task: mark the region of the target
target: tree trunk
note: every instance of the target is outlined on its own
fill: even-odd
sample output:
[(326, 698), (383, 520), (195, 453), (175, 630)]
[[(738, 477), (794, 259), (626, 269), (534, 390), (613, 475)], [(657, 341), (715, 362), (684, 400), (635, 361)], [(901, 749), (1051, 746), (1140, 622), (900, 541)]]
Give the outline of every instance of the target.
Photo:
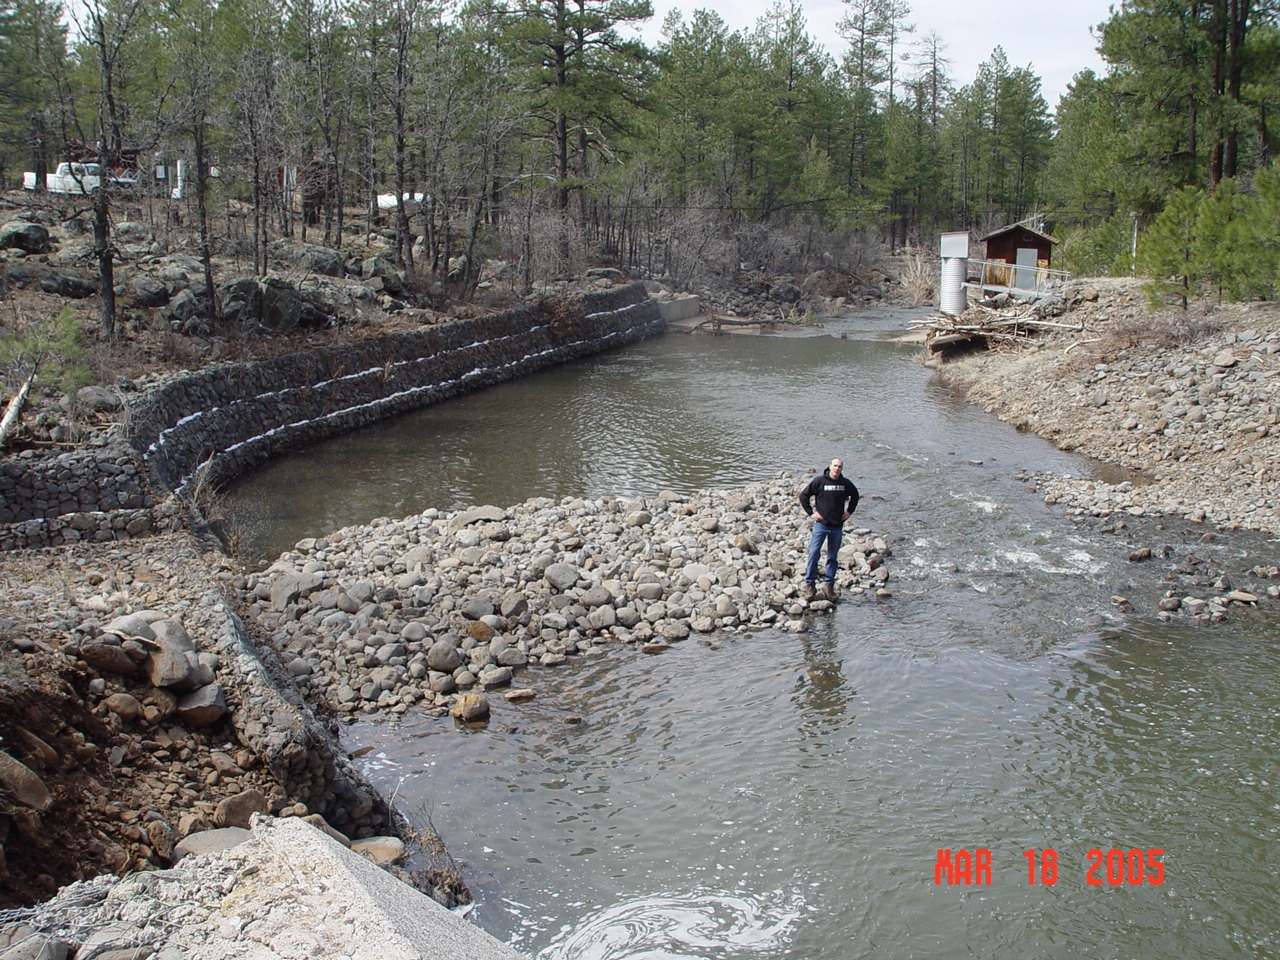
[(93, 253), (98, 266), (100, 287), (99, 293), (102, 311), (102, 329), (104, 338), (113, 339), (115, 335), (116, 313), (113, 252), (110, 237), (109, 164), (106, 156), (100, 154), (101, 182), (93, 197), (93, 232), (94, 236)]
[(47, 191), (47, 167), (46, 118), (43, 111), (34, 111), (30, 116), (32, 127), (32, 145), (35, 181), (35, 189), (39, 194)]
[(196, 194), (200, 252), (207, 295), (205, 312), (210, 325), (216, 323), (219, 315), (211, 262), (211, 244), (206, 200), (209, 172), (205, 148), (205, 115), (203, 110), (197, 110), (193, 127), (193, 135), (196, 166)]
[[(1253, 0), (1231, 0), (1229, 5), (1228, 28), (1228, 66), (1226, 82), (1226, 94), (1234, 105), (1242, 100), (1242, 91), (1246, 37), (1249, 21), (1252, 15)], [(1233, 122), (1227, 130), (1224, 143), (1223, 176), (1233, 178), (1237, 175), (1239, 133)]]
[(570, 195), (568, 183), (569, 159), (569, 140), (567, 126), (567, 118), (562, 109), (557, 106), (555, 120), (555, 161), (556, 198), (558, 247), (561, 271), (567, 271), (570, 258), (569, 215)]

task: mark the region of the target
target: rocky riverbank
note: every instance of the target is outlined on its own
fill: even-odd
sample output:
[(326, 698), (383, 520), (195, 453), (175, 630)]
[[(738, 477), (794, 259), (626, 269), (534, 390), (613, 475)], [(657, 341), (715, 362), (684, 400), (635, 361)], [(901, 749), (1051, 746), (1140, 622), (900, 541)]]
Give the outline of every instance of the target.
[(1078, 283), (1068, 288), (1056, 315), (1067, 329), (1051, 330), (1027, 346), (1014, 346), (940, 363), (939, 374), (988, 411), (1059, 446), (1132, 471), (1133, 478), (1114, 483), (1045, 475), (1037, 478), (1048, 501), (1076, 513), (1094, 516), (1160, 514), (1227, 529), (1247, 528), (1280, 535), (1280, 308), (1275, 304), (1193, 305), (1191, 309), (1150, 313), (1142, 280), (1113, 279)]
[(356, 840), (399, 829), (386, 801), (360, 780), (334, 740), (282, 677), (280, 667), (251, 646), (230, 601), (243, 576), (233, 560), (199, 545), (185, 533), (120, 544), (81, 544), (64, 548), (0, 553), (0, 584), (6, 601), (0, 627), (0, 907), (26, 904), (80, 877), (162, 868), (174, 863), (205, 831), (246, 826), (254, 812), (304, 818)]
[[(1208, 622), (1224, 620), (1235, 610), (1271, 606), (1280, 598), (1280, 569), (1274, 557), (1229, 570), (1196, 554), (1195, 539), (1219, 541), (1237, 531), (1256, 531), (1252, 553), (1255, 559), (1280, 531), (1280, 307), (1272, 303), (1194, 306), (1190, 309), (1152, 312), (1141, 280), (1107, 278), (1068, 285), (1062, 298), (1040, 309), (1061, 323), (1028, 341), (955, 357), (930, 359), (942, 379), (988, 411), (1061, 447), (1097, 459), (1101, 474), (1124, 474), (1111, 480), (1044, 473), (1023, 478), (1075, 520), (1130, 537), (1133, 563), (1159, 559), (1149, 576), (1163, 585), (1155, 610), (1139, 609), (1139, 614)], [(1121, 610), (1135, 609), (1124, 595), (1112, 597)]]

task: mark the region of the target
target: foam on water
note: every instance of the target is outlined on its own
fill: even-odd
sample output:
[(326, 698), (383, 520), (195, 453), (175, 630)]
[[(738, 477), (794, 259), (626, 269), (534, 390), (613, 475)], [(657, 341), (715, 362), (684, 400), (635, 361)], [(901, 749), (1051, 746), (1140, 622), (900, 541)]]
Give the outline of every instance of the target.
[(565, 931), (537, 955), (538, 960), (678, 960), (714, 957), (741, 957), (773, 955), (781, 952), (792, 924), (802, 915), (799, 897), (788, 898), (778, 890), (770, 900), (720, 892), (704, 891), (681, 896), (666, 895), (638, 897), (609, 906)]

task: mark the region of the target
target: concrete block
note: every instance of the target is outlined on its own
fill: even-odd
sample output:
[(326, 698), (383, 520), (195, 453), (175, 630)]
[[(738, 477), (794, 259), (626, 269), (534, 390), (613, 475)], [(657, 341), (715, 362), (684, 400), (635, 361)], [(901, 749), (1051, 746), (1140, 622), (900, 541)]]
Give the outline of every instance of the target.
[(691, 295), (678, 297), (669, 301), (659, 301), (658, 305), (662, 319), (668, 323), (691, 318), (697, 316), (701, 311), (700, 299), (696, 296)]

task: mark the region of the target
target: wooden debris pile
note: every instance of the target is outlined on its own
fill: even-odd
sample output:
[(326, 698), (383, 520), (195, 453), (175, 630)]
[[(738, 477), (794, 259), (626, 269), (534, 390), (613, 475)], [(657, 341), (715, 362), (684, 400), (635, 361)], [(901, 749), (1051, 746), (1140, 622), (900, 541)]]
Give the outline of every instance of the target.
[(933, 314), (911, 322), (912, 326), (926, 328), (926, 343), (931, 353), (970, 348), (984, 348), (1004, 344), (1024, 345), (1048, 330), (1065, 330), (1078, 332), (1084, 329), (1083, 323), (1063, 323), (1045, 319), (1042, 314), (1041, 303), (1015, 302), (1008, 306), (995, 307), (979, 302), (970, 302), (964, 313), (958, 317), (945, 314)]

